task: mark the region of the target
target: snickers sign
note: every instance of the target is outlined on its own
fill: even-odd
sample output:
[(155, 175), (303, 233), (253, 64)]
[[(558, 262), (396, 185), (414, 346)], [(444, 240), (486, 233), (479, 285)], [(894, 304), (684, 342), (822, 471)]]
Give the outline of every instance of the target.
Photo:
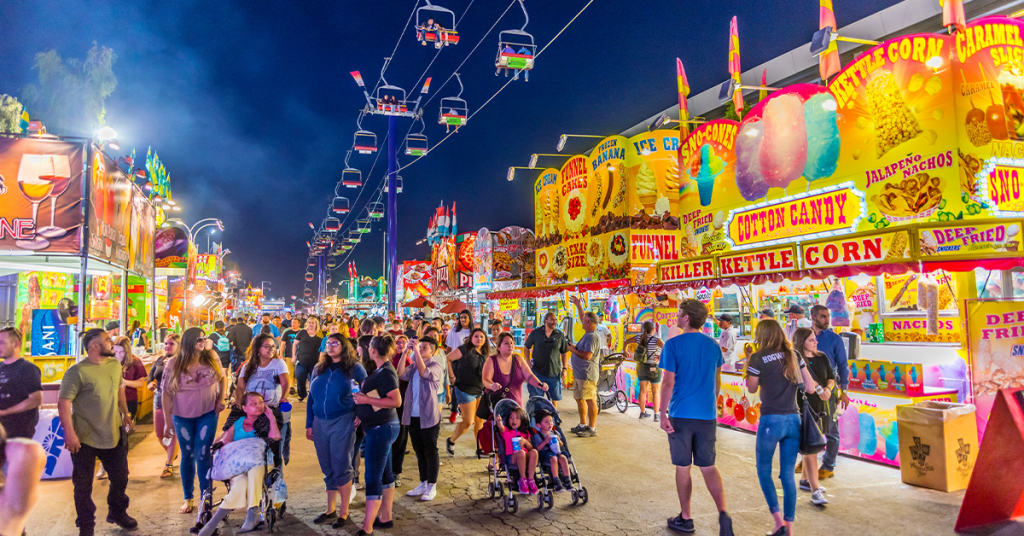
[(659, 282), (663, 283), (710, 279), (715, 278), (714, 267), (714, 261), (710, 258), (704, 259), (689, 259), (660, 265), (658, 269), (659, 271)]
[(793, 271), (796, 270), (796, 258), (793, 245), (779, 248), (755, 252), (721, 256), (718, 260), (719, 266), (719, 276), (723, 278)]

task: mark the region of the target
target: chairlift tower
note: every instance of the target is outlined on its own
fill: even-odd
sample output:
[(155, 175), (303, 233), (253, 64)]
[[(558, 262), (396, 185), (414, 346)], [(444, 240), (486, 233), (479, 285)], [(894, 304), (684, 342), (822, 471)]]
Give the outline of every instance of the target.
[(427, 78), (415, 101), (409, 101), (406, 91), (401, 87), (390, 85), (384, 77), (384, 73), (391, 59), (386, 57), (380, 76), (382, 85), (377, 88), (372, 95), (368, 92), (359, 72), (355, 71), (350, 73), (364, 93), (366, 105), (360, 113), (367, 115), (383, 115), (388, 117), (388, 136), (387, 159), (388, 164), (387, 193), (387, 231), (386, 252), (388, 287), (387, 307), (389, 311), (396, 311), (397, 267), (397, 154), (403, 140), (398, 140), (397, 125), (398, 118), (403, 117), (413, 119), (419, 117), (421, 97), (428, 92), (431, 78)]

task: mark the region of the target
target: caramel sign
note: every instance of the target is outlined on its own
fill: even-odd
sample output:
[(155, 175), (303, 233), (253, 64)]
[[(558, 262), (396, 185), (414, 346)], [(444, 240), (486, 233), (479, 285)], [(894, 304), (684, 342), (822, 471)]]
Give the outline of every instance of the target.
[(687, 260), (660, 265), (658, 274), (660, 283), (689, 281), (714, 278), (714, 260), (710, 259), (702, 259)]
[(732, 277), (792, 271), (796, 269), (796, 257), (793, 245), (785, 247), (748, 253), (721, 256), (718, 260), (720, 278)]
[(864, 205), (863, 194), (850, 186), (823, 192), (814, 193), (762, 204), (732, 212), (728, 221), (728, 238), (736, 249), (800, 238), (814, 238), (833, 231), (854, 230), (862, 214)]

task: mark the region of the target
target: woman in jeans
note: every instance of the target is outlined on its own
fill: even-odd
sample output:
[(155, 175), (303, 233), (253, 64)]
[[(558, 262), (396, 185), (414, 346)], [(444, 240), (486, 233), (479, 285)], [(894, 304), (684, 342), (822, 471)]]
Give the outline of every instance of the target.
[(407, 493), (408, 496), (420, 496), (421, 500), (428, 501), (436, 497), (436, 485), (439, 467), (437, 443), (440, 425), (440, 411), (430, 393), (435, 393), (443, 375), (441, 364), (433, 357), (437, 350), (437, 341), (429, 336), (420, 340), (417, 346), (410, 346), (408, 353), (413, 362), (411, 366), (407, 366), (405, 356), (400, 360), (397, 372), (401, 380), (408, 382), (408, 386), (405, 391), (402, 424), (406, 426), (417, 458), (420, 483), (417, 487)]
[(366, 379), (366, 373), (347, 338), (336, 332), (326, 338), (325, 352), (313, 370), (307, 403), (306, 438), (313, 441), (327, 490), (327, 510), (313, 521), (316, 525), (333, 521), (332, 528), (341, 528), (348, 521), (349, 505), (353, 496), (352, 483), (353, 478), (352, 455), (355, 444), (355, 407), (352, 388)]
[[(823, 353), (817, 351), (817, 341), (813, 330), (806, 328), (797, 328), (793, 336), (793, 347), (795, 352), (805, 360), (808, 370), (815, 382), (824, 387), (819, 393), (806, 393), (806, 400), (821, 419), (820, 425), (822, 430), (828, 430), (830, 422), (834, 417), (838, 398), (834, 391), (836, 380), (835, 372), (828, 357)], [(828, 504), (824, 488), (819, 485), (817, 454), (803, 455), (803, 467), (807, 468), (807, 480), (800, 480), (800, 488), (813, 492), (811, 502), (817, 506)], [(797, 402), (802, 415), (804, 399), (800, 397)]]
[[(644, 348), (646, 353), (646, 363), (636, 365), (637, 375), (639, 386), (639, 403), (641, 412), (639, 418), (644, 419), (653, 415), (654, 422), (658, 422), (659, 418), (657, 408), (660, 408), (661, 370), (658, 365), (661, 349), (664, 345), (663, 341), (655, 334), (656, 326), (653, 322), (647, 321), (642, 324), (642, 333), (636, 336), (635, 341), (638, 346)], [(654, 411), (649, 413), (647, 410), (648, 386), (650, 386)]]
[(356, 405), (356, 423), (365, 432), (365, 478), (366, 512), (362, 528), (357, 535), (371, 534), (375, 526), (381, 528), (393, 527), (394, 476), (392, 472), (392, 453), (391, 446), (399, 432), (399, 422), (395, 409), (402, 404), (397, 374), (391, 362), (391, 357), (395, 352), (395, 340), (389, 335), (372, 337), (368, 353), (376, 368), (362, 384), (360, 391), (353, 395)]
[[(153, 413), (155, 436), (157, 440), (163, 442), (165, 438), (162, 432), (166, 429), (166, 425), (162, 408), (162, 393), (160, 388), (166, 363), (178, 350), (181, 337), (177, 334), (168, 334), (164, 340), (164, 354), (156, 359), (152, 365), (147, 378), (147, 388), (154, 393), (153, 404)], [(177, 438), (172, 435), (166, 445), (161, 444), (166, 452), (166, 461), (159, 478), (169, 478), (173, 475), (172, 466), (177, 446)]]
[(490, 352), (488, 339), (483, 329), (477, 328), (472, 330), (467, 342), (452, 351), (447, 357), (455, 376), (454, 389), (454, 395), (457, 400), (462, 418), (455, 428), (450, 438), (446, 439), (446, 449), (449, 455), (454, 455), (454, 445), (456, 440), (472, 426), (475, 437), (483, 425), (483, 420), (476, 417), (477, 406), (484, 389), (482, 374), (484, 364)]
[[(799, 452), (801, 421), (796, 402), (798, 383), (802, 381), (809, 392), (819, 392), (822, 388), (816, 384), (807, 370), (803, 359), (794, 352), (778, 322), (769, 319), (760, 321), (756, 329), (755, 340), (759, 351), (752, 353), (747, 349), (746, 385), (750, 394), (761, 390), (761, 416), (759, 421), (756, 442), (756, 465), (759, 482), (777, 527), (770, 536), (786, 536), (792, 534), (796, 503), (796, 485), (794, 479), (795, 462)], [(780, 452), (780, 478), (784, 494), (784, 509), (780, 512), (776, 489), (772, 477), (772, 462), (777, 445)]]
[(199, 328), (188, 328), (182, 335), (182, 342), (177, 353), (166, 362), (161, 387), (165, 426), (163, 436), (177, 435), (182, 445), (181, 476), (184, 494), (184, 503), (180, 509), (180, 513), (191, 513), (193, 509), (194, 480), (198, 474), (201, 494), (211, 488), (211, 482), (208, 475), (212, 462), (212, 446), (217, 430), (218, 415), (224, 408), (225, 376), (222, 371), (219, 357), (214, 351), (205, 349), (205, 332)]

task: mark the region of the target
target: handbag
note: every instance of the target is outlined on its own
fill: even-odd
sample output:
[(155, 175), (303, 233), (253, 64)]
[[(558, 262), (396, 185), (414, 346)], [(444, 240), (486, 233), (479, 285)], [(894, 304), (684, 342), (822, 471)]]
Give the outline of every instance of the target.
[(801, 420), (799, 451), (801, 455), (814, 455), (822, 451), (826, 445), (826, 439), (821, 428), (820, 414), (814, 411), (809, 404), (806, 393), (803, 393), (803, 410)]

